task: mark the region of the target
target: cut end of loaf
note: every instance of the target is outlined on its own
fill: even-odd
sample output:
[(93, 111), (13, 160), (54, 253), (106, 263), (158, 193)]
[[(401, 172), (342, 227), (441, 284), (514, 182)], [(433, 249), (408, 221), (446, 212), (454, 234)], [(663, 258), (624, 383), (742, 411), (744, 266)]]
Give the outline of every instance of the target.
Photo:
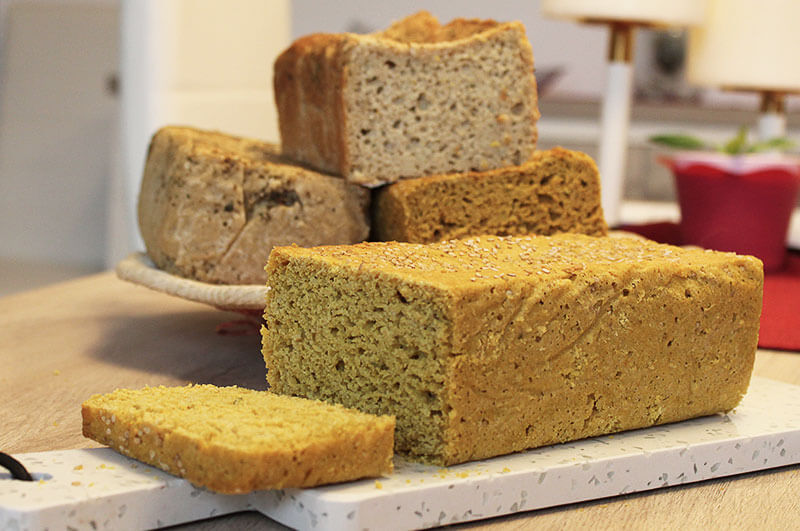
[(317, 34), (298, 40), (276, 60), (275, 87), (284, 154), (323, 170), (343, 175), (347, 180), (370, 187), (403, 179), (450, 172), (479, 171), (523, 163), (532, 155), (537, 139), (536, 123), (539, 117), (532, 51), (522, 24), (458, 19), (443, 27), (429, 15), (415, 15), (385, 31), (369, 35), (342, 34), (334, 35)]
[(263, 338), (263, 350), (270, 387), (274, 392), (339, 403), (375, 414), (390, 414), (396, 417), (399, 429), (395, 441), (395, 451), (419, 457), (443, 452), (442, 434), (448, 412), (443, 402), (444, 382), (441, 376), (449, 342), (444, 300), (424, 287), (407, 285), (398, 278), (379, 275), (365, 269), (364, 274), (354, 273), (350, 267), (325, 264), (294, 255), (294, 247), (277, 249), (271, 254), (267, 269), (270, 280), (265, 312), (266, 328)]
[(468, 39), (446, 44), (419, 44), (410, 53), (408, 46), (381, 40), (366, 40), (363, 45), (350, 47), (344, 92), (345, 120), (344, 126), (345, 150), (348, 155), (345, 175), (350, 181), (372, 186), (403, 179), (450, 172), (479, 171), (520, 164), (530, 157), (536, 145), (538, 110), (531, 52), (521, 25), (504, 25), (481, 34), (481, 39)]

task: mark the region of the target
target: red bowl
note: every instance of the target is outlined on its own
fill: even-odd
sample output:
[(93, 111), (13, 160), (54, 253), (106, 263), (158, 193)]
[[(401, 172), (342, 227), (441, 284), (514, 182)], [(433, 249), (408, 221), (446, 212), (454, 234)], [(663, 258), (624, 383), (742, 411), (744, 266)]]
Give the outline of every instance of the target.
[(712, 249), (756, 256), (762, 260), (765, 271), (781, 270), (786, 259), (786, 239), (790, 221), (800, 187), (800, 159), (775, 155), (745, 156), (721, 156), (714, 154), (687, 154), (662, 161), (674, 172), (681, 215), (680, 225), (683, 243)]

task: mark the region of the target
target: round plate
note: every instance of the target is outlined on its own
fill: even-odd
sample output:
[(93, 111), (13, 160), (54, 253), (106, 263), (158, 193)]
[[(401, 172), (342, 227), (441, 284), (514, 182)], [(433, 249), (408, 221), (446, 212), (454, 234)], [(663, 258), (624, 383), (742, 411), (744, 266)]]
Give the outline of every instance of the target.
[(116, 267), (116, 273), (119, 278), (161, 292), (193, 301), (207, 304), (222, 310), (246, 313), (262, 313), (265, 307), (266, 285), (228, 285), (210, 284), (173, 275), (157, 268), (144, 252), (136, 252), (123, 259)]

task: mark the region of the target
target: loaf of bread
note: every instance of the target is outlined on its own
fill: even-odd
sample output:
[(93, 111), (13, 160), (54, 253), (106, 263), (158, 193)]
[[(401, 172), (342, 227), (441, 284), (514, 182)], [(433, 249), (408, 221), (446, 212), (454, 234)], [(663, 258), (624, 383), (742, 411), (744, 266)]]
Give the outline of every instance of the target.
[(283, 154), (326, 172), (343, 175), (347, 180), (369, 186), (431, 174), (490, 169), (523, 163), (533, 152), (537, 138), (536, 122), (539, 116), (531, 46), (520, 23), (499, 23), (494, 21), (457, 19), (442, 27), (431, 14), (422, 11), (403, 20), (384, 31), (368, 35), (346, 34), (314, 34), (297, 40), (275, 60), (274, 83)]
[(192, 385), (183, 387), (152, 387), (139, 390), (118, 390), (106, 395), (94, 395), (82, 405), (83, 434), (124, 454), (186, 479), (196, 485), (226, 494), (245, 493), (255, 490), (312, 486), (386, 474), (392, 472), (394, 421), (392, 417), (370, 415), (334, 405), (234, 387), (217, 387), (210, 385)]
[(756, 258), (725, 253), (677, 248), (640, 239), (563, 234), (553, 236), (484, 237), (425, 244), (382, 242), (312, 248), (282, 247), (274, 249), (268, 263), (269, 283), (263, 351), (273, 392), (332, 401), (369, 412), (397, 416), (396, 450), (413, 458), (446, 465), (577, 439), (726, 411), (737, 405), (748, 386), (757, 342), (763, 279), (762, 265)]
[(599, 172), (593, 160), (585, 154), (560, 148), (536, 152), (529, 161), (521, 165), (486, 171), (437, 175), (402, 181), (382, 187), (373, 196), (372, 239), (425, 243), (485, 234), (504, 235), (536, 234), (547, 235), (563, 232), (572, 232), (605, 236), (607, 229), (601, 205)]
[(172, 274), (209, 283), (230, 284), (263, 284), (266, 280), (264, 269), (270, 249), (275, 245), (297, 245), (347, 244), (364, 240), (369, 234), (369, 191), (338, 178), (318, 173), (289, 163), (278, 154), (279, 148), (273, 144), (184, 127), (164, 127), (153, 136), (148, 153), (138, 203), (139, 228), (149, 256), (158, 267)]

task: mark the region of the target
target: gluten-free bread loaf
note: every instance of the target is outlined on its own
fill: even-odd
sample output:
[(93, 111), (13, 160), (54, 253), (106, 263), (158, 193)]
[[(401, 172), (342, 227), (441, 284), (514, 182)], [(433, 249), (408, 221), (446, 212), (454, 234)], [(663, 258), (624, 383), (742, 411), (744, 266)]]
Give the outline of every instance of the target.
[(573, 232), (594, 235), (605, 235), (607, 231), (601, 204), (599, 172), (593, 160), (585, 154), (561, 148), (535, 152), (529, 161), (521, 165), (480, 172), (453, 173), (400, 181), (380, 188), (373, 195), (372, 239), (425, 243), (486, 234), (501, 235), (541, 234), (548, 235), (563, 232)]
[(350, 34), (314, 34), (297, 40), (277, 58), (274, 69), (274, 84), (283, 154), (326, 172), (343, 175), (347, 180), (369, 186), (431, 174), (490, 169), (523, 163), (533, 153), (537, 138), (536, 122), (539, 116), (531, 46), (520, 22), (500, 23), (489, 20), (457, 19), (443, 26), (430, 14), (422, 11), (399, 22), (384, 31), (367, 35)]
[(394, 418), (366, 414), (339, 406), (235, 387), (218, 387), (210, 385), (191, 385), (182, 387), (152, 387), (136, 390), (118, 389), (110, 394), (92, 396), (82, 405), (83, 431), (85, 435), (122, 453), (217, 492), (232, 494), (264, 489), (312, 486), (386, 474), (392, 472)]
[(397, 417), (396, 450), (413, 458), (446, 465), (535, 447), (726, 411), (737, 405), (748, 387), (757, 341), (763, 282), (762, 263), (753, 257), (663, 245), (640, 239), (561, 234), (556, 236), (482, 237), (425, 244), (391, 242), (311, 248), (279, 247), (270, 255), (264, 352), (271, 389), (279, 393), (320, 399)]
[(176, 275), (209, 283), (226, 284), (263, 284), (266, 280), (264, 269), (270, 249), (275, 245), (311, 245), (356, 243), (367, 238), (369, 231), (369, 191), (340, 179), (294, 165), (279, 155), (279, 147), (270, 143), (186, 127), (164, 127), (153, 136), (148, 153), (138, 203), (138, 215), (140, 231), (149, 256), (159, 268)]

